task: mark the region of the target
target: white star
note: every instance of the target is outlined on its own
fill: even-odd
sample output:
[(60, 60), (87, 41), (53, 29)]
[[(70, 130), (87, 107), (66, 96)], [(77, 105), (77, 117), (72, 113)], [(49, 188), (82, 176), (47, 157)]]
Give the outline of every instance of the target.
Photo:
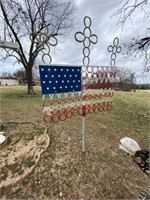
[(62, 86), (60, 86), (60, 89), (62, 89)]
[(48, 71), (50, 71), (50, 69), (48, 67)]
[(51, 75), (52, 79), (54, 76), (55, 75)]
[(69, 83), (69, 80), (66, 81)]
[(53, 89), (56, 89), (56, 87), (53, 87)]
[(45, 78), (49, 77), (47, 76), (49, 75), (45, 75)]
[(63, 71), (63, 69), (60, 70)]
[(63, 76), (66, 77), (66, 74)]
[(45, 83), (45, 81), (42, 82)]
[(67, 88), (67, 86), (64, 87)]
[(55, 82), (58, 83), (57, 79)]
[(60, 77), (60, 75), (57, 76)]
[(64, 83), (64, 80), (62, 80), (62, 83)]
[(42, 69), (41, 67), (41, 71), (44, 71), (43, 67)]
[(57, 71), (56, 67), (54, 70), (55, 71)]
[(51, 83), (51, 81), (48, 82)]
[(49, 90), (49, 87), (47, 87), (47, 90)]
[(75, 82), (75, 80), (72, 81)]

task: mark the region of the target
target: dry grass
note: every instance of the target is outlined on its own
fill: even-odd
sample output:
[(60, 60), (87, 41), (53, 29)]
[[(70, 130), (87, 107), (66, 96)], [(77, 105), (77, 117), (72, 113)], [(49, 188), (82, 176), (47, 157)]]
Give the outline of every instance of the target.
[(10, 123), (6, 124), (3, 124), (3, 129), (7, 138), (7, 141), (2, 145), (1, 150), (1, 161), (0, 165), (1, 171), (1, 179), (0, 188), (6, 187), (12, 185), (32, 172), (39, 160), (42, 153), (46, 148), (49, 144), (48, 136), (44, 133), (46, 129), (46, 127), (42, 127), (37, 124), (29, 123)]
[[(142, 173), (138, 167), (132, 160), (129, 155), (125, 154), (118, 149), (119, 139), (125, 136), (128, 136), (136, 140), (142, 148), (149, 148), (149, 107), (148, 105), (149, 91), (141, 91), (136, 93), (128, 92), (115, 92), (114, 99), (114, 106), (112, 111), (87, 115), (86, 124), (86, 153), (84, 156), (81, 151), (81, 117), (79, 116), (70, 119), (63, 122), (48, 124), (49, 132), (51, 143), (48, 149), (43, 155), (38, 166), (31, 175), (25, 178), (24, 180), (13, 186), (3, 190), (3, 199), (61, 199), (137, 199), (141, 190), (148, 184), (148, 177)], [(37, 95), (33, 97), (29, 97), (24, 95), (26, 88), (22, 87), (1, 88), (1, 102), (2, 122), (16, 120), (22, 121), (25, 120), (33, 120), (42, 123), (42, 102), (39, 88), (37, 88)]]

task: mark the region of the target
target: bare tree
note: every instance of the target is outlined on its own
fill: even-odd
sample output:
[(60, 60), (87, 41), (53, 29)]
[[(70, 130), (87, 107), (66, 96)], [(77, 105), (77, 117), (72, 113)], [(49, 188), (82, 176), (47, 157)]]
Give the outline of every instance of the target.
[(122, 90), (129, 90), (134, 89), (135, 92), (136, 80), (135, 72), (133, 72), (128, 68), (119, 68), (117, 71), (116, 86), (117, 89)]
[(3, 77), (12, 77), (13, 76), (12, 73), (3, 71), (1, 75)]
[[(128, 20), (132, 20), (132, 16), (136, 14), (134, 13), (143, 13), (143, 19), (145, 19), (149, 20), (150, 18), (150, 0), (122, 0), (119, 2), (121, 5), (121, 6), (119, 10), (118, 10), (116, 14), (120, 15), (119, 22), (120, 24), (124, 25), (127, 21)], [(145, 24), (145, 29), (146, 30), (141, 30), (141, 35), (139, 35), (135, 37), (133, 37), (132, 41), (127, 45), (126, 45), (131, 53), (135, 52), (136, 54), (139, 53), (144, 53), (145, 59), (145, 71), (150, 71), (150, 23), (148, 23), (147, 27)], [(142, 32), (144, 31), (144, 33)], [(144, 23), (144, 20), (143, 21)]]
[(121, 67), (123, 68), (118, 68), (117, 71), (117, 81), (120, 82), (125, 79), (130, 77), (131, 73), (132, 73), (130, 69), (129, 68), (125, 68)]
[[(16, 62), (21, 63), (25, 69), (26, 73), (27, 80), (28, 86), (28, 94), (34, 94), (32, 82), (32, 70), (36, 59), (44, 50), (48, 50), (47, 56), (50, 52), (50, 46), (54, 46), (54, 42), (56, 42), (58, 36), (64, 36), (71, 27), (72, 27), (73, 23), (74, 4), (70, 1), (66, 1), (64, 2), (56, 0), (26, 0), (22, 1), (16, 0), (0, 0), (0, 6), (2, 13), (4, 19), (6, 24), (6, 39), (12, 42), (17, 42), (19, 46), (19, 49), (12, 50), (4, 49), (6, 54), (2, 59), (4, 62), (8, 57), (12, 57), (16, 59)], [(44, 42), (48, 44), (46, 48), (44, 45)]]
[(22, 68), (17, 70), (13, 73), (13, 75), (14, 77), (18, 79), (20, 85), (21, 84), (25, 84), (26, 80), (27, 80), (26, 77), (26, 72), (24, 68)]

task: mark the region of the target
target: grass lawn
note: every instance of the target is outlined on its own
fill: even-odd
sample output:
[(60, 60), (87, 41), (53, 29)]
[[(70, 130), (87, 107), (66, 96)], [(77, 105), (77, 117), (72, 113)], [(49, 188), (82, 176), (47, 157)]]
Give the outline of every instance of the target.
[[(47, 124), (48, 132), (51, 142), (47, 150), (42, 156), (40, 162), (33, 172), (23, 180), (12, 186), (3, 189), (3, 199), (78, 199), (137, 199), (144, 187), (148, 185), (149, 181), (147, 177), (132, 160), (131, 157), (118, 149), (119, 141), (122, 137), (128, 136), (136, 140), (139, 144), (141, 148), (149, 148), (149, 109), (148, 100), (150, 96), (150, 91), (139, 91), (135, 92), (115, 92), (113, 99), (113, 109), (110, 111), (88, 114), (86, 120), (86, 152), (84, 156), (81, 151), (81, 135), (82, 121), (80, 115), (62, 122)], [(19, 87), (1, 87), (1, 118), (2, 122), (19, 121), (34, 121), (43, 124), (42, 108), (42, 102), (41, 93), (39, 87), (35, 87), (36, 95), (32, 97), (26, 96), (26, 87)], [(32, 126), (31, 128), (30, 132), (32, 132)], [(5, 145), (10, 145), (6, 143)]]

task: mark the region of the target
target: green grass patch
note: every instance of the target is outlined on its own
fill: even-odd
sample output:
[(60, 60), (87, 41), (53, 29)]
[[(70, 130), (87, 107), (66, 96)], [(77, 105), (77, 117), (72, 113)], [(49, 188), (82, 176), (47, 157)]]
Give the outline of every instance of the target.
[(35, 157), (31, 156), (26, 158), (22, 161), (22, 164), (26, 167), (30, 168), (31, 167), (35, 164), (35, 161), (33, 160), (34, 158)]
[[(150, 91), (128, 92), (115, 91), (113, 99), (113, 109), (110, 111), (87, 114), (86, 119), (86, 153), (84, 156), (81, 151), (82, 131), (82, 116), (73, 117), (63, 122), (53, 123), (47, 124), (48, 128), (48, 134), (51, 140), (50, 145), (47, 150), (42, 156), (38, 166), (30, 176), (25, 178), (22, 182), (8, 189), (4, 196), (6, 199), (12, 195), (15, 198), (23, 198), (27, 194), (34, 199), (59, 199), (62, 191), (62, 198), (69, 199), (138, 199), (140, 191), (145, 187), (149, 180), (133, 161), (130, 157), (118, 149), (119, 141), (122, 137), (128, 136), (136, 140), (139, 144), (141, 148), (149, 148), (149, 103)], [(43, 109), (42, 102), (42, 96), (39, 87), (35, 87), (37, 95), (31, 96), (26, 96), (26, 87), (3, 87), (1, 90), (2, 122), (14, 120), (23, 121), (35, 121), (40, 123), (44, 123), (42, 113)], [(43, 133), (39, 127), (25, 127), (25, 132), (35, 136)], [(33, 157), (28, 157), (21, 162), (24, 167), (30, 167), (34, 165)], [(22, 137), (28, 142), (23, 130), (18, 133), (18, 138)], [(10, 170), (14, 173), (23, 173), (17, 169), (12, 165)], [(44, 146), (42, 141), (37, 145)]]
[(18, 174), (19, 173), (21, 169), (21, 165), (18, 163), (13, 163), (15, 164), (7, 165), (6, 166), (7, 170), (11, 172), (12, 176), (14, 176), (14, 174)]

